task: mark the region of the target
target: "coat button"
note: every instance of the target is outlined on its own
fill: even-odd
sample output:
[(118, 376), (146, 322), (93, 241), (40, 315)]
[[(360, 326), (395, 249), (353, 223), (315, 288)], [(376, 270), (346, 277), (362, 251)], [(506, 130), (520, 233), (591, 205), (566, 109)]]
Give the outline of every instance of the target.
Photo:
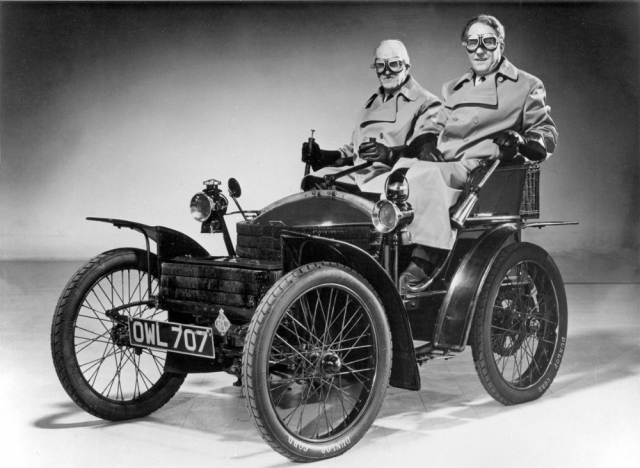
[(452, 117), (453, 122), (454, 121), (458, 121), (458, 117), (454, 117), (456, 116)]
[(447, 142), (449, 141), (448, 136), (447, 138), (446, 136), (442, 138), (442, 141), (446, 143)]
[(504, 79), (501, 75), (499, 78), (498, 76), (498, 81), (501, 82), (505, 81), (504, 80)]
[(468, 142), (469, 140), (469, 138), (464, 138), (463, 140), (464, 142)]
[(473, 123), (476, 124), (480, 121), (479, 120), (478, 117), (474, 117), (472, 120)]
[(380, 139), (383, 140), (384, 138), (384, 137), (383, 133), (380, 133)]

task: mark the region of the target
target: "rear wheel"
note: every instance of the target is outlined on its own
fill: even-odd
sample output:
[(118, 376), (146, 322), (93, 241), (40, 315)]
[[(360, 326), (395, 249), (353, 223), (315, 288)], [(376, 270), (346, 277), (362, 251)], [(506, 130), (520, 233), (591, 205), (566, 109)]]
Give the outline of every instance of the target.
[[(185, 374), (164, 373), (166, 353), (161, 351), (131, 347), (129, 343), (129, 330), (127, 320), (129, 316), (160, 321), (167, 320), (167, 312), (139, 302), (149, 300), (150, 294), (156, 294), (158, 286), (157, 277), (157, 261), (154, 254), (151, 259), (151, 292), (147, 270), (147, 253), (138, 249), (117, 249), (100, 254), (78, 271), (61, 295), (56, 309), (52, 326), (51, 341), (54, 366), (62, 385), (73, 400), (84, 410), (98, 417), (109, 420), (124, 420), (146, 416), (161, 407), (173, 397), (185, 379)], [(109, 310), (132, 303), (138, 303), (118, 311), (118, 320), (106, 315)]]
[(544, 394), (556, 376), (565, 351), (568, 318), (566, 298), (563, 281), (555, 264), (546, 251), (535, 245), (527, 243), (517, 243), (507, 247), (500, 253), (490, 271), (479, 299), (472, 331), (474, 364), (483, 386), (494, 399), (506, 405), (517, 404), (535, 400)]
[(278, 452), (295, 461), (307, 462), (337, 456), (349, 449), (366, 433), (377, 415), (385, 395), (390, 374), (391, 342), (389, 328), (380, 300), (367, 282), (354, 271), (341, 265), (323, 262), (303, 266), (291, 272), (279, 280), (261, 302), (251, 322), (243, 358), (243, 372), (248, 410), (264, 440)]

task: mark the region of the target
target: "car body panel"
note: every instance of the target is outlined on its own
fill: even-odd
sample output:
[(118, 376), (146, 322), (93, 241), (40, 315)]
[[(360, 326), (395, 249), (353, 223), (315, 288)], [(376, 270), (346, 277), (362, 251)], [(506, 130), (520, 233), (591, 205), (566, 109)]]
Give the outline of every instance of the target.
[(258, 225), (307, 226), (326, 226), (352, 224), (371, 223), (371, 213), (375, 204), (364, 198), (345, 192), (334, 190), (316, 190), (296, 194), (286, 197), (260, 210), (260, 214), (252, 222)]

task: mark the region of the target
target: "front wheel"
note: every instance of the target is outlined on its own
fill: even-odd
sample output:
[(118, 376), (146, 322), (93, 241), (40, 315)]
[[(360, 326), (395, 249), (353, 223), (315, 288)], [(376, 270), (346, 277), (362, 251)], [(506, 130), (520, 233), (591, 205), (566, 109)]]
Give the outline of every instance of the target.
[(243, 355), (243, 372), (248, 410), (264, 440), (275, 450), (294, 461), (309, 462), (340, 455), (354, 445), (368, 430), (378, 413), (387, 389), (390, 371), (391, 343), (389, 328), (380, 300), (365, 279), (349, 268), (338, 264), (322, 262), (303, 266), (287, 274), (275, 284), (261, 302), (251, 322)]
[[(61, 295), (54, 316), (51, 335), (52, 356), (56, 372), (66, 392), (84, 410), (98, 417), (109, 420), (125, 420), (146, 416), (161, 407), (173, 397), (185, 379), (185, 374), (168, 373), (164, 371), (166, 352), (130, 347), (128, 322), (128, 316), (159, 321), (167, 320), (167, 312), (144, 303), (158, 290), (156, 256), (152, 254), (150, 261), (151, 279), (147, 271), (147, 253), (138, 249), (118, 249), (106, 252), (94, 258), (76, 273)], [(123, 308), (114, 316), (111, 311), (119, 307)]]
[(503, 249), (490, 270), (480, 295), (472, 329), (473, 357), (476, 370), (484, 387), (493, 398), (506, 405), (519, 404), (537, 399), (545, 393), (556, 376), (564, 354), (566, 344), (568, 316), (565, 289), (559, 270), (547, 252), (535, 245), (527, 243), (515, 243)]

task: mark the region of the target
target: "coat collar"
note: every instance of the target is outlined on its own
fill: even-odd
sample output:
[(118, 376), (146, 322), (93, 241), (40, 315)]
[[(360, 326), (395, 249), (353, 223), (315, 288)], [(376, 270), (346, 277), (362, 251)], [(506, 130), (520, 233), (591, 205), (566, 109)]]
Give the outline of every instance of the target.
[[(517, 82), (519, 73), (518, 69), (505, 57), (503, 56), (501, 63), (495, 75), (496, 77), (500, 75), (510, 79)], [(469, 69), (460, 79), (455, 82), (453, 89), (456, 90), (460, 88), (464, 82), (472, 82), (474, 77), (474, 73), (473, 69)]]
[(454, 107), (460, 104), (479, 104), (493, 106), (497, 105), (498, 99), (498, 85), (506, 78), (514, 81), (518, 81), (518, 70), (504, 57), (499, 67), (492, 80), (493, 86), (481, 85), (483, 86), (473, 86), (474, 73), (472, 69), (455, 82), (453, 88), (453, 92), (445, 104), (448, 107)]
[[(422, 87), (409, 75), (408, 79), (402, 87), (386, 102), (381, 102), (384, 95), (382, 87), (368, 100), (363, 111), (361, 122), (361, 127), (372, 121), (387, 122), (395, 122), (398, 106), (398, 101), (401, 95), (407, 101), (414, 101), (418, 99), (422, 91)], [(371, 108), (377, 98), (380, 98), (380, 104), (373, 108)]]
[[(412, 76), (408, 74), (408, 78), (405, 83), (386, 103), (396, 100), (399, 95), (403, 95), (407, 100), (411, 101), (415, 101), (421, 94), (422, 88)], [(384, 95), (384, 91), (382, 87), (379, 87), (378, 91), (370, 97), (365, 106), (365, 108), (369, 108), (378, 96), (382, 99)]]

